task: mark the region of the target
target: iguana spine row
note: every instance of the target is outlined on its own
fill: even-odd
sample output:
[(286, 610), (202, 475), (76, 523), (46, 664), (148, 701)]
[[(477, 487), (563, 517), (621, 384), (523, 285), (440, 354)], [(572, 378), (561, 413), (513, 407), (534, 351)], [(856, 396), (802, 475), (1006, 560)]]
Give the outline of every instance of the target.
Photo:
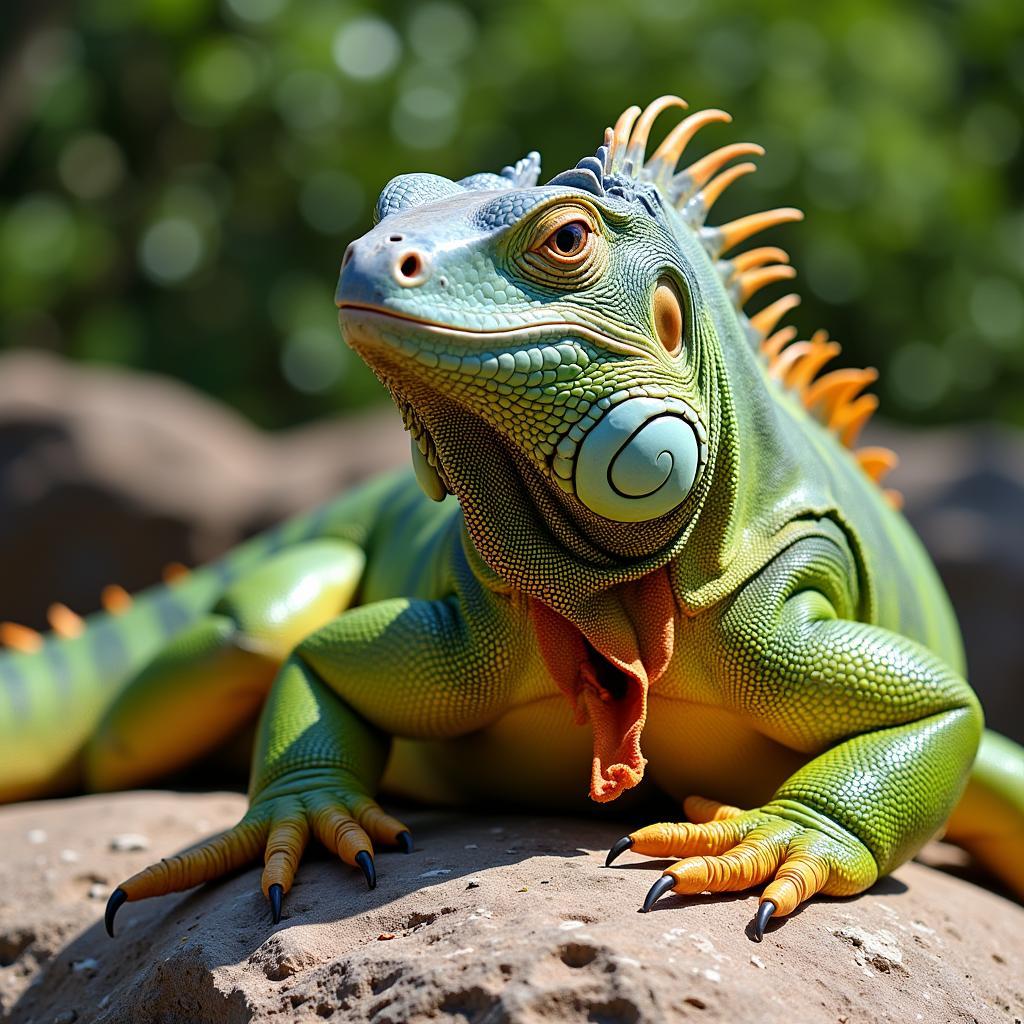
[[(604, 192), (609, 186), (604, 179), (618, 175), (656, 184), (666, 190), (689, 225), (696, 230), (710, 255), (718, 261), (719, 272), (739, 312), (755, 336), (771, 378), (797, 398), (804, 408), (847, 447), (876, 484), (899, 463), (895, 451), (879, 446), (855, 448), (860, 432), (879, 404), (876, 395), (860, 393), (879, 376), (874, 368), (822, 371), (826, 364), (839, 355), (842, 347), (821, 328), (807, 340), (797, 341), (796, 327), (777, 328), (783, 317), (800, 303), (796, 293), (781, 297), (752, 316), (746, 314), (744, 306), (762, 287), (797, 276), (783, 249), (769, 246), (749, 250), (725, 261), (719, 257), (762, 230), (803, 218), (803, 212), (791, 207), (758, 212), (709, 229), (704, 223), (712, 206), (730, 185), (757, 168), (751, 161), (720, 170), (738, 156), (765, 154), (762, 147), (754, 143), (731, 143), (715, 150), (679, 171), (674, 170), (699, 129), (717, 122), (731, 123), (731, 115), (720, 109), (702, 110), (689, 115), (672, 129), (648, 161), (645, 156), (650, 132), (657, 116), (670, 107), (688, 105), (680, 97), (660, 97), (645, 109), (633, 105), (608, 129), (595, 157), (584, 158), (575, 169), (557, 176), (552, 183), (570, 183)], [(898, 492), (889, 490), (886, 495), (897, 508), (902, 503)]]

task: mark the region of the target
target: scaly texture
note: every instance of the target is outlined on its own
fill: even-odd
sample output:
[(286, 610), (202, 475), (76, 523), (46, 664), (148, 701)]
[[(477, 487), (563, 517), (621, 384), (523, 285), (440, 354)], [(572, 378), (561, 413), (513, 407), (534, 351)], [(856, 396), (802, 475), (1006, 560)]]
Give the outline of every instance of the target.
[(382, 190), (373, 229), (346, 250), (336, 296), (343, 337), (389, 388), (412, 438), (415, 478), (384, 479), (246, 545), (220, 563), (133, 600), (114, 587), (104, 596), (108, 614), (87, 622), (55, 605), (49, 639), (8, 625), (1, 635), (17, 652), (0, 661), (0, 794), (14, 799), (85, 781), (96, 788), (137, 785), (177, 768), (228, 739), (261, 707), (247, 814), (228, 832), (131, 877), (110, 898), (108, 927), (122, 902), (190, 886), (263, 856), (263, 888), (275, 920), (312, 836), (375, 884), (374, 849), (382, 844), (412, 849), (410, 833), (376, 804), (378, 789), (443, 803), (494, 801), (571, 808), (588, 792), (599, 803), (646, 783), (683, 803), (691, 821), (654, 824), (624, 837), (610, 852), (679, 858), (649, 890), (644, 909), (669, 890), (692, 893), (765, 885), (752, 934), (817, 893), (856, 894), (909, 857), (943, 825), (1024, 893), (1024, 753), (982, 729), (950, 606), (928, 558), (878, 481), (896, 462), (887, 449), (852, 447), (875, 406), (873, 370), (826, 369), (840, 349), (822, 330), (803, 340), (781, 321), (799, 301), (790, 294), (747, 316), (746, 303), (795, 273), (782, 248), (733, 249), (761, 231), (801, 219), (790, 207), (753, 214), (713, 227), (705, 219), (722, 192), (750, 173), (760, 146), (739, 142), (690, 159), (696, 133), (730, 118), (720, 110), (689, 114), (646, 156), (657, 116), (686, 104), (669, 96), (623, 113), (594, 154), (540, 186), (536, 153), (501, 171), (452, 181), (430, 174), (400, 175)]

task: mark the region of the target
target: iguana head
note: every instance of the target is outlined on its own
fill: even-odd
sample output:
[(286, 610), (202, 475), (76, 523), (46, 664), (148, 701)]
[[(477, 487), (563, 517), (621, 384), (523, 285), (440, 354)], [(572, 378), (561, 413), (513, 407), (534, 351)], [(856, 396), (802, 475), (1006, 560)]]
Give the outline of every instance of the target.
[(725, 168), (734, 158), (762, 151), (752, 144), (729, 145), (677, 172), (680, 155), (699, 127), (730, 118), (723, 111), (702, 111), (681, 121), (648, 159), (644, 151), (657, 114), (684, 101), (666, 96), (645, 109), (626, 110), (595, 155), (539, 186), (539, 159), (535, 153), (497, 175), (479, 174), (458, 182), (427, 174), (404, 174), (387, 184), (377, 204), (375, 228), (348, 247), (336, 295), (344, 337), (374, 369), (394, 395), (413, 437), (414, 460), (423, 487), (435, 498), (456, 493), (471, 525), (474, 512), (493, 522), (523, 500), (564, 549), (593, 564), (642, 559), (673, 544), (698, 515), (708, 492), (723, 431), (723, 354), (729, 347), (747, 350), (781, 308), (754, 326), (738, 310), (757, 286), (792, 274), (780, 249), (756, 250), (734, 264), (720, 262), (720, 254), (764, 227), (801, 216), (796, 210), (775, 210), (716, 228), (703, 227), (707, 211), (728, 184), (754, 168), (747, 162)]

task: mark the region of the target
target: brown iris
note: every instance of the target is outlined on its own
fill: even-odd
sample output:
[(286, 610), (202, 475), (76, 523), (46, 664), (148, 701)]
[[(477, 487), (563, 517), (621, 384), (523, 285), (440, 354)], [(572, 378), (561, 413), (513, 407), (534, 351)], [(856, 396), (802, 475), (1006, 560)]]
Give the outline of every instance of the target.
[(581, 204), (558, 204), (543, 211), (530, 226), (530, 235), (527, 248), (517, 257), (526, 276), (547, 287), (578, 290), (591, 284), (607, 266), (608, 246), (599, 228), (595, 226), (598, 216)]

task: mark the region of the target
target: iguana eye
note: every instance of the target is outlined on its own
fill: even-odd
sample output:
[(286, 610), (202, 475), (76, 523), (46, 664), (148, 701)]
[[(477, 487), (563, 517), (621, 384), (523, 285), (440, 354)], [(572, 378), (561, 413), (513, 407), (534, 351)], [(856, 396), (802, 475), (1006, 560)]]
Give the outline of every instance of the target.
[(549, 255), (562, 260), (571, 259), (580, 255), (585, 249), (591, 233), (591, 227), (582, 220), (574, 220), (559, 227), (549, 235), (540, 248)]
[(583, 203), (564, 203), (547, 209), (534, 221), (527, 225), (529, 232), (524, 241), (524, 246), (514, 258), (522, 272), (532, 280), (544, 286), (561, 290), (577, 290), (591, 285), (606, 269), (608, 262), (608, 246), (600, 227), (597, 213), (586, 208)]

